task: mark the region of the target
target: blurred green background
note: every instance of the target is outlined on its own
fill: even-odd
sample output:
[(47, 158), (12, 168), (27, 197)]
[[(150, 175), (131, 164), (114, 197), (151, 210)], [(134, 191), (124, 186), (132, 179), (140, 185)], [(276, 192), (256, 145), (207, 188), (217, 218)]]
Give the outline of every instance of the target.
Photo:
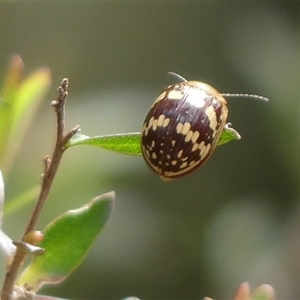
[[(116, 192), (117, 200), (113, 213), (104, 231), (94, 245), (83, 264), (61, 285), (44, 288), (43, 293), (76, 299), (121, 299), (128, 296), (135, 296), (141, 299), (201, 299), (205, 296), (227, 300), (242, 281), (249, 281), (252, 287), (265, 283), (273, 285), (278, 299), (300, 299), (300, 251), (300, 100), (300, 2), (110, 2), (0, 3), (0, 75), (2, 80), (6, 72), (8, 59), (14, 54), (18, 54), (24, 59), (26, 75), (42, 66), (48, 66), (52, 72), (52, 86), (29, 130), (11, 171), (4, 174), (6, 183), (6, 201), (39, 184), (42, 170), (42, 157), (52, 151), (55, 135), (55, 115), (49, 104), (56, 96), (56, 88), (64, 76), (70, 80), (67, 114), (68, 129), (80, 123), (83, 134), (94, 135), (139, 131), (148, 109), (164, 86), (175, 80), (167, 75), (168, 71), (176, 72), (188, 79), (204, 81), (223, 92), (260, 94), (270, 98), (269, 104), (251, 99), (229, 99), (229, 120), (241, 135), (242, 139), (217, 148), (213, 156), (200, 170), (185, 178), (166, 183), (150, 171), (140, 157), (125, 156), (90, 147), (77, 147), (66, 152), (39, 225), (39, 230), (64, 211), (81, 206), (95, 196), (112, 190)], [(33, 205), (4, 219), (4, 229), (15, 239), (20, 237)]]

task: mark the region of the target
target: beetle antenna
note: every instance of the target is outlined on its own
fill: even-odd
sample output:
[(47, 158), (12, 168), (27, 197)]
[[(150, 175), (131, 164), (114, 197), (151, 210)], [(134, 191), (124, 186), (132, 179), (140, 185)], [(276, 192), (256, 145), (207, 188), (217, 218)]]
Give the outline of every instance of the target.
[(182, 80), (183, 82), (187, 82), (187, 80), (185, 78), (178, 74), (174, 72), (168, 72), (168, 75), (170, 75), (174, 76), (178, 79)]
[(268, 102), (270, 100), (267, 98), (259, 95), (249, 94), (240, 94), (224, 93), (220, 93), (222, 96), (227, 97), (238, 97), (253, 98), (261, 100)]

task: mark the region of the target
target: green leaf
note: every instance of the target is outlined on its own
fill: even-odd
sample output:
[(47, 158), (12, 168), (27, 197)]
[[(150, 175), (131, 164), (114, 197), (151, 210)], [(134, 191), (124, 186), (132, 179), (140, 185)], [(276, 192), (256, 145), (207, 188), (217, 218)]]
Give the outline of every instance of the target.
[(0, 96), (0, 163), (4, 172), (9, 168), (21, 144), (24, 135), (33, 116), (50, 85), (50, 71), (46, 68), (40, 69), (23, 81), (22, 80), (23, 62), (19, 56), (14, 56), (11, 62), (9, 70), (3, 87)]
[(87, 145), (100, 147), (109, 150), (118, 152), (124, 154), (141, 155), (140, 142), (140, 132), (134, 132), (136, 133), (117, 134), (113, 135), (109, 135), (90, 137), (85, 135), (77, 134), (71, 139), (67, 145), (69, 147), (80, 145)]
[(23, 66), (23, 62), (21, 58), (17, 55), (16, 55), (11, 58), (9, 66), (9, 69), (6, 77), (5, 82), (1, 91), (1, 97), (4, 102), (10, 104), (14, 101), (16, 92), (17, 92), (21, 83), (22, 78)]
[(25, 111), (28, 119), (36, 110), (40, 101), (42, 100), (45, 94), (48, 90), (50, 86), (51, 80), (51, 76), (49, 68), (43, 68), (38, 70), (22, 82), (18, 91), (15, 97), (15, 104), (13, 109), (14, 119), (13, 126), (17, 128), (21, 118), (24, 115)]
[(15, 96), (19, 89), (21, 83), (23, 67), (23, 62), (19, 56), (14, 56), (11, 60), (4, 84), (1, 91), (0, 98), (0, 121), (1, 119), (0, 128), (0, 163), (7, 143), (11, 126), (12, 120), (12, 109), (14, 105)]
[(18, 285), (26, 284), (31, 287), (36, 291), (45, 283), (57, 283), (63, 280), (81, 263), (92, 243), (103, 228), (111, 212), (114, 201), (114, 192), (111, 192), (95, 198), (91, 202), (80, 208), (75, 210), (70, 210), (56, 219), (45, 228), (44, 232), (44, 238), (38, 246), (44, 248), (45, 252), (43, 255), (35, 257), (33, 262), (28, 266), (20, 276), (17, 282)]
[[(133, 133), (127, 133), (123, 134), (107, 135), (90, 137), (86, 135), (81, 134), (77, 134), (68, 142), (67, 146), (68, 148), (79, 145), (87, 145), (99, 147), (124, 154), (137, 155), (142, 155), (140, 143), (141, 135), (140, 131)], [(231, 141), (235, 139), (239, 139), (240, 136), (235, 129), (226, 126), (223, 131), (219, 140), (218, 146), (226, 143)]]
[(226, 124), (219, 140), (217, 145), (219, 146), (229, 142), (236, 139), (240, 139), (241, 137), (238, 132), (234, 129), (228, 126), (231, 126)]

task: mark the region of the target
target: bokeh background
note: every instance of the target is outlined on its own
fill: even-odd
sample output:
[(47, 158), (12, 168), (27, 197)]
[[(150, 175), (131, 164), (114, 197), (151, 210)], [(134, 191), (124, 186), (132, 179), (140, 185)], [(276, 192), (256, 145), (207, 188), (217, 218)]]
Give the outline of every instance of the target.
[[(169, 183), (162, 181), (148, 169), (142, 158), (121, 155), (86, 146), (70, 149), (64, 157), (39, 225), (40, 230), (54, 218), (69, 209), (79, 207), (97, 195), (114, 190), (117, 198), (113, 213), (105, 229), (96, 241), (83, 264), (62, 285), (43, 288), (43, 293), (74, 299), (121, 299), (128, 296), (135, 296), (141, 299), (201, 299), (205, 296), (228, 300), (241, 282), (248, 281), (252, 287), (265, 283), (273, 285), (278, 299), (300, 299), (300, 100), (300, 2), (151, 2), (98, 2), (0, 3), (0, 77), (4, 78), (9, 58), (17, 53), (24, 59), (26, 75), (42, 66), (48, 66), (52, 73), (52, 86), (30, 127), (12, 169), (5, 174), (7, 201), (39, 184), (42, 170), (42, 157), (52, 151), (55, 135), (55, 116), (49, 104), (56, 95), (56, 88), (64, 76), (70, 80), (67, 114), (68, 129), (80, 123), (83, 134), (97, 135), (139, 131), (149, 107), (164, 86), (175, 80), (167, 75), (168, 71), (176, 72), (189, 79), (207, 82), (222, 92), (261, 94), (270, 98), (269, 104), (251, 99), (229, 99), (229, 120), (243, 138), (217, 148), (210, 160), (198, 172)], [(32, 208), (32, 204), (4, 219), (4, 230), (17, 240), (22, 232)]]

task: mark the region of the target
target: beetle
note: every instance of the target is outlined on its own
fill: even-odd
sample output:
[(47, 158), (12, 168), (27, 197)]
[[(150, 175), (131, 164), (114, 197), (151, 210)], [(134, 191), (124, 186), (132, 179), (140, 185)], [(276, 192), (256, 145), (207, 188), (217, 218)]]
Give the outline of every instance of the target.
[(250, 97), (268, 101), (265, 97), (249, 94), (230, 94), (220, 93), (214, 88), (208, 84), (198, 81), (188, 81), (181, 76), (172, 72), (168, 73), (174, 75), (181, 81), (178, 83), (172, 84), (166, 87), (159, 95), (149, 110), (144, 121), (141, 134), (141, 148), (143, 156), (148, 166), (164, 180), (170, 180), (182, 177), (194, 171), (202, 166), (210, 157), (214, 151), (220, 138), (222, 132), (228, 128), (227, 120), (228, 114), (227, 102), (224, 97)]

